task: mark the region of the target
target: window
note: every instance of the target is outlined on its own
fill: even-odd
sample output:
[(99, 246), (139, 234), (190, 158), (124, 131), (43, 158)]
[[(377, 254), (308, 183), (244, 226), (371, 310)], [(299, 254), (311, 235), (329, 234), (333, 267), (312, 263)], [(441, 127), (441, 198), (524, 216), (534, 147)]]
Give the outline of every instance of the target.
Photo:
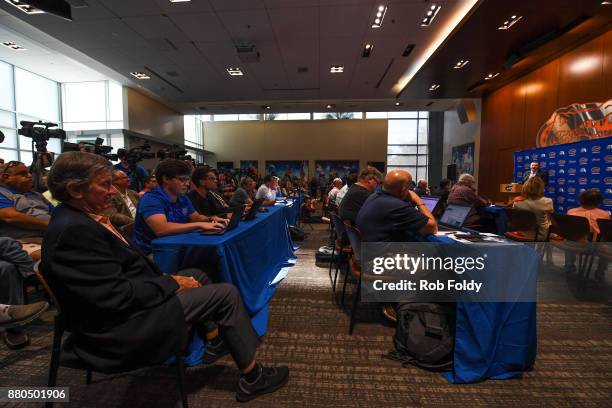
[(388, 112), (366, 112), (366, 119), (387, 119), (388, 117)]
[(15, 85), (16, 111), (45, 121), (51, 121), (57, 123), (60, 121), (59, 99), (59, 88), (58, 83), (19, 68), (15, 68)]
[(362, 112), (314, 112), (313, 115), (313, 119), (318, 120), (327, 120), (348, 119), (362, 119)]
[(62, 102), (63, 124), (65, 130), (88, 130), (111, 129), (123, 129), (123, 91), (121, 85), (108, 81), (91, 82), (67, 83), (62, 84)]
[(255, 121), (262, 120), (263, 118), (263, 114), (238, 114), (239, 118), (237, 118), (241, 121)]
[(15, 109), (14, 102), (15, 104), (14, 90), (13, 66), (9, 64), (0, 61), (0, 89), (2, 90), (0, 93), (0, 109), (14, 111)]
[[(388, 112), (388, 135), (387, 158), (387, 171), (398, 169), (409, 171), (412, 175), (415, 182), (421, 179), (428, 179), (428, 112)], [(372, 116), (367, 113), (365, 118), (372, 118)]]
[(196, 148), (203, 149), (203, 129), (201, 115), (184, 115), (184, 139), (186, 147), (192, 147)]
[(218, 114), (220, 115), (215, 114), (214, 116), (213, 114), (213, 120), (216, 121), (238, 121), (238, 114)]
[(282, 113), (266, 114), (265, 116), (265, 120), (310, 120), (311, 118), (310, 114), (311, 113), (308, 112), (304, 113)]

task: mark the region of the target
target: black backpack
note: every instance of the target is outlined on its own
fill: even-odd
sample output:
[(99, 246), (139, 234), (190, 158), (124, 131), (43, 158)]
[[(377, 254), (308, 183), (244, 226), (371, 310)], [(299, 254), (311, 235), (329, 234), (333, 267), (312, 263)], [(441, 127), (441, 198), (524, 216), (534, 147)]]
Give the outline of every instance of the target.
[(293, 225), (289, 225), (289, 230), (292, 241), (299, 242), (304, 240), (305, 238), (305, 231), (298, 227)]
[(454, 335), (455, 331), (455, 305), (451, 303), (400, 303), (397, 307), (397, 326), (394, 341), (395, 350), (389, 353), (385, 357), (398, 361), (403, 365), (412, 364), (422, 368), (434, 371), (445, 371), (451, 369), (453, 364)]

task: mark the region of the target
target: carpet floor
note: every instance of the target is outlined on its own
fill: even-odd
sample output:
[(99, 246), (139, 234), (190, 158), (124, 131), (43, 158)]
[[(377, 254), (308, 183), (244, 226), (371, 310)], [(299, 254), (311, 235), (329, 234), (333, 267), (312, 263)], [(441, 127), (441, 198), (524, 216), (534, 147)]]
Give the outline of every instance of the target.
[[(392, 347), (393, 327), (386, 322), (377, 308), (367, 307), (360, 309), (359, 320), (353, 335), (348, 335), (348, 315), (337, 306), (332, 297), (327, 268), (323, 265), (316, 266), (314, 258), (315, 251), (326, 239), (324, 225), (316, 225), (298, 250), (299, 261), (279, 287), (270, 307), (270, 327), (257, 356), (265, 364), (286, 364), (292, 369), (289, 384), (280, 391), (253, 401), (247, 406), (258, 407), (476, 407), (505, 406), (512, 407), (596, 407), (609, 406), (612, 393), (612, 306), (608, 303), (538, 304), (538, 354), (535, 369), (524, 374), (522, 378), (465, 385), (451, 385), (440, 375), (412, 367), (404, 368), (380, 356)], [(57, 385), (70, 387), (70, 403), (57, 406), (90, 407), (171, 407), (177, 405), (178, 398), (173, 369), (154, 368), (116, 376), (94, 375), (94, 383), (86, 387), (84, 372), (61, 367)], [(29, 326), (28, 331), (32, 338), (32, 345), (16, 353), (0, 344), (0, 386), (45, 386), (52, 342), (52, 312), (48, 312), (42, 319)], [(234, 390), (238, 374), (230, 358), (226, 357), (214, 365), (189, 368), (186, 378), (190, 407), (222, 407), (243, 406), (234, 400)], [(11, 406), (40, 406), (40, 404), (12, 404)]]

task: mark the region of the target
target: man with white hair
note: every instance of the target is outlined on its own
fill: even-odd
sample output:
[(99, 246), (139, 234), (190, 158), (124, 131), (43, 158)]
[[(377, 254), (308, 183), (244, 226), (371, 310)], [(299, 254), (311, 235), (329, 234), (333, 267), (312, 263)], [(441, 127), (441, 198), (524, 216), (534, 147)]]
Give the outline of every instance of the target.
[(343, 183), (341, 179), (339, 178), (335, 178), (332, 183), (333, 187), (328, 194), (326, 206), (328, 207), (331, 206), (337, 207), (339, 205), (336, 201), (337, 196), (342, 187)]
[(419, 180), (416, 187), (413, 191), (420, 197), (430, 195), (430, 193), (427, 180), (423, 179)]
[(482, 225), (478, 209), (482, 207), (490, 204), (490, 201), (477, 195), (475, 184), (475, 178), (469, 174), (465, 173), (460, 175), (458, 182), (452, 187), (448, 197), (448, 204), (456, 204), (472, 207), (464, 224), (467, 228)]

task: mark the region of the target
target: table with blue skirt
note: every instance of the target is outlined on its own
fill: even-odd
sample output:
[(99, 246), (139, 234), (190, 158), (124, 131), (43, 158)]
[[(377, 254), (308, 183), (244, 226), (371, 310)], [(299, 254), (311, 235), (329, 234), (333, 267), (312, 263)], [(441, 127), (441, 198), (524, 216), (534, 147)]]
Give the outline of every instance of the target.
[(286, 203), (278, 203), (277, 206), (283, 206), (285, 210), (284, 209), (286, 220), (288, 225), (297, 225), (300, 213), (300, 208), (303, 200), (303, 196), (301, 193), (299, 196), (286, 199)]
[(488, 206), (482, 207), (482, 210), (487, 213), (493, 215), (496, 227), (496, 233), (503, 236), (507, 232), (507, 228), (508, 220), (506, 211), (504, 207), (497, 206), (493, 205), (494, 206)]
[[(251, 317), (251, 321), (256, 332), (261, 336), (266, 333), (269, 313), (268, 304), (275, 292), (276, 286), (286, 275), (289, 267), (295, 263), (292, 241), (289, 234), (284, 206), (267, 207), (268, 212), (258, 212), (254, 220), (241, 222), (236, 228), (221, 235), (203, 235), (197, 232), (168, 236), (156, 239), (152, 243), (155, 262), (163, 273), (172, 274), (183, 268), (198, 267), (215, 255), (219, 272), (223, 281), (234, 284), (240, 292), (246, 309)], [(187, 358), (186, 363), (194, 362), (194, 358)], [(193, 339), (190, 348), (196, 347)]]
[[(443, 373), (450, 383), (471, 383), (491, 379), (506, 379), (520, 376), (523, 372), (532, 368), (535, 362), (537, 350), (536, 302), (456, 302), (456, 324), (453, 371)], [(451, 238), (438, 235), (431, 235), (426, 239), (431, 242), (458, 243)], [(535, 269), (527, 273), (538, 273)]]

